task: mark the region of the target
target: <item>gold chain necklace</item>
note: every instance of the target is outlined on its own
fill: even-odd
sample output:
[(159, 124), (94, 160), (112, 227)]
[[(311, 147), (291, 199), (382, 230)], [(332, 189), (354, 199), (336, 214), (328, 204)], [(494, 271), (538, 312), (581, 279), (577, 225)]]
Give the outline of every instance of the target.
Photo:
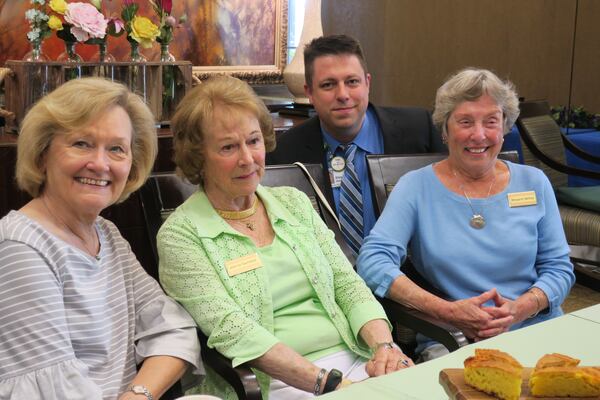
[(85, 240), (82, 238), (70, 228), (68, 224), (67, 224), (55, 214), (51, 212), (43, 196), (41, 200), (44, 206), (48, 213), (51, 217), (53, 219), (68, 230), (68, 231), (78, 239), (85, 249), (87, 253), (94, 257), (96, 260), (100, 260), (100, 256), (97, 250), (97, 245), (92, 249), (90, 249)]
[[(245, 210), (237, 211), (231, 211), (225, 210), (215, 209), (218, 215), (227, 220), (240, 220), (245, 219), (252, 216), (257, 212), (258, 206), (258, 198), (259, 197), (255, 196), (253, 203), (251, 207)], [(252, 231), (256, 230), (253, 222), (245, 222), (245, 226)]]
[[(469, 223), (472, 228), (477, 229), (482, 229), (486, 224), (485, 218), (483, 217), (482, 212), (477, 213), (474, 208), (470, 198), (467, 193), (464, 187), (465, 185), (459, 181), (460, 186), (459, 187), (462, 191), (467, 201), (472, 212), (472, 216)], [(486, 204), (490, 194), (493, 186), (494, 186), (496, 179), (496, 175), (494, 172), (494, 177), (491, 183), (486, 196)], [(455, 170), (452, 167), (451, 169), (456, 179), (459, 180), (458, 176)], [(485, 206), (485, 204), (482, 205), (482, 211)]]

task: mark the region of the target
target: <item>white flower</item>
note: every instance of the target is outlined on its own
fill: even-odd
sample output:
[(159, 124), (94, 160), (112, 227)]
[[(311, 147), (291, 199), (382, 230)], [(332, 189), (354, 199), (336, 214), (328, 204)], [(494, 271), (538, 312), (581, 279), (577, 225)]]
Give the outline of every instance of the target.
[(32, 21), (35, 19), (37, 12), (37, 10), (33, 9), (29, 9), (25, 12), (25, 16), (27, 20)]
[(31, 4), (38, 4), (42, 6), (45, 4), (45, 0), (31, 0)]
[(39, 29), (33, 29), (33, 30), (27, 33), (27, 36), (28, 40), (33, 42), (39, 38)]

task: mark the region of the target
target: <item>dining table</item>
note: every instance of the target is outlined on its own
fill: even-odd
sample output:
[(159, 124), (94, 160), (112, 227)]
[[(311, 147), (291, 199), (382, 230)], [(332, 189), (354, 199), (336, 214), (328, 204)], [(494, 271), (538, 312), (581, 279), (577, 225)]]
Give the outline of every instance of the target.
[(538, 359), (549, 353), (561, 353), (581, 360), (580, 365), (600, 366), (600, 303), (596, 305), (566, 314), (556, 318), (464, 346), (451, 353), (436, 359), (386, 375), (355, 383), (343, 389), (321, 396), (324, 400), (333, 400), (337, 399), (352, 400), (402, 399), (409, 400), (445, 400), (449, 397), (444, 388), (440, 383), (440, 372), (445, 369), (463, 368), (465, 359), (473, 355), (476, 348), (496, 349), (509, 353), (525, 367), (534, 367)]

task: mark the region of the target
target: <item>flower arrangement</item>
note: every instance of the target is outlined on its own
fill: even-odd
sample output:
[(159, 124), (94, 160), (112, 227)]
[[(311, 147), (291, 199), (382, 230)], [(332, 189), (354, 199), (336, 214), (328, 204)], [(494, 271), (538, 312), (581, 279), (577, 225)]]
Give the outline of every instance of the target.
[(27, 38), (32, 44), (34, 50), (26, 56), (26, 59), (33, 60), (39, 60), (42, 58), (40, 49), (42, 41), (52, 33), (48, 23), (49, 19), (46, 7), (46, 0), (31, 0), (32, 7), (25, 12), (25, 17), (29, 24), (30, 30), (27, 34)]
[[(114, 57), (107, 52), (107, 36), (120, 37), (126, 29), (124, 23), (119, 17), (111, 16), (107, 18), (105, 17), (107, 23), (105, 35), (104, 37), (91, 37), (84, 42), (87, 44), (98, 45), (99, 49), (99, 53), (93, 57), (93, 61), (108, 62), (113, 62), (115, 61)], [(102, 13), (102, 6), (103, 0), (89, 0), (101, 15)]]
[(106, 34), (108, 22), (100, 12), (97, 7), (89, 3), (78, 2), (68, 3), (64, 0), (50, 0), (49, 7), (57, 14), (50, 16), (48, 23), (49, 27), (56, 31), (58, 37), (67, 42), (84, 42), (92, 38), (104, 38)]
[(125, 24), (125, 29), (127, 32), (127, 40), (133, 45), (138, 44), (145, 48), (150, 48), (160, 33), (158, 26), (153, 23), (149, 18), (137, 15), (137, 13), (139, 6), (134, 0), (124, 0), (124, 5), (121, 16)]
[(183, 23), (187, 20), (187, 16), (184, 14), (177, 19), (171, 15), (172, 9), (172, 0), (149, 0), (158, 16), (160, 21), (159, 25), (160, 33), (156, 40), (163, 45), (167, 45), (173, 40), (173, 29)]

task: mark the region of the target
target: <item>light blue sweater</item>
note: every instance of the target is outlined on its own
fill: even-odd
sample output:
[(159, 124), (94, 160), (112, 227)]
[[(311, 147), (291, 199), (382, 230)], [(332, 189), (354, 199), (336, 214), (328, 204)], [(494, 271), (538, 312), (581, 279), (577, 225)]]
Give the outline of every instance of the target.
[[(399, 268), (406, 258), (408, 245), (414, 266), (429, 282), (455, 300), (476, 296), (494, 287), (505, 298), (515, 299), (532, 287), (538, 287), (547, 295), (550, 305), (548, 312), (514, 325), (513, 329), (562, 315), (561, 305), (575, 280), (566, 240), (553, 190), (547, 178), (540, 170), (527, 166), (506, 162), (510, 170), (510, 181), (505, 190), (486, 199), (471, 199), (475, 212), (482, 214), (487, 224), (481, 231), (470, 227), (469, 222), (473, 213), (466, 198), (449, 191), (437, 178), (431, 165), (407, 174), (401, 178), (388, 199), (385, 209), (361, 249), (357, 264), (359, 273), (378, 296), (385, 296), (394, 280), (402, 274)], [(534, 190), (537, 197), (536, 205), (509, 208), (507, 194)]]

